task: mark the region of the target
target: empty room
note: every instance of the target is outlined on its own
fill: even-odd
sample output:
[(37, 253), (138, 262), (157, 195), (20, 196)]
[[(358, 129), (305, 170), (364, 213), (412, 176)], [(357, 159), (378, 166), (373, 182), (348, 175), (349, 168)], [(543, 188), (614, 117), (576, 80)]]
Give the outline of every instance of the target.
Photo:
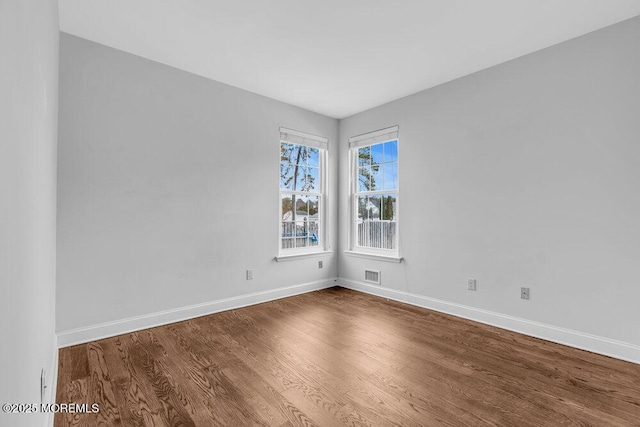
[(558, 426), (640, 426), (640, 0), (354, 0), (344, 1), (0, 0), (0, 426)]

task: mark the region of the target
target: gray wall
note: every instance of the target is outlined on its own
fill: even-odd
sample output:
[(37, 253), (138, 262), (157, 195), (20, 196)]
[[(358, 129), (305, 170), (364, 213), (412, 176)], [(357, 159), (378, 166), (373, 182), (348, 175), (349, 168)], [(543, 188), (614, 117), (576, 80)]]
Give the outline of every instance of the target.
[[(55, 357), (55, 249), (56, 157), (58, 90), (58, 14), (56, 0), (3, 0), (0, 5), (0, 129), (0, 348), (0, 403), (40, 403), (40, 374), (42, 367), (48, 371), (47, 382), (51, 383)], [(47, 414), (11, 415), (0, 412), (0, 426), (24, 426), (43, 425)]]
[[(60, 100), (58, 224), (58, 258), (57, 331), (62, 331), (287, 286), (330, 278), (337, 275), (336, 255), (324, 257), (324, 269), (317, 269), (318, 258), (275, 263), (278, 244), (279, 126), (329, 137), (330, 164), (336, 165), (338, 121), (62, 33), (60, 51)], [(336, 199), (329, 199), (330, 242), (336, 243)], [(330, 193), (337, 194), (337, 169), (332, 166), (329, 171)], [(254, 280), (245, 280), (245, 269), (254, 268)]]
[[(336, 276), (360, 281), (364, 267), (380, 268), (384, 287), (639, 345), (637, 306), (640, 290), (635, 284), (640, 237), (639, 156), (640, 76), (640, 18), (636, 18), (348, 118), (337, 121), (65, 34), (61, 38), (57, 331), (61, 331)], [(341, 250), (325, 260), (325, 269), (317, 270), (316, 259), (274, 263), (277, 241), (277, 144), (280, 125), (330, 138), (330, 243)], [(347, 243), (348, 166), (346, 161), (348, 137), (396, 124), (400, 125), (400, 200), (402, 265), (342, 256)], [(519, 286), (531, 287), (531, 301), (519, 300)], [(478, 292), (466, 291), (466, 277), (477, 277)], [(244, 269), (254, 268), (255, 280), (245, 281)]]
[[(640, 17), (555, 46), (342, 120), (340, 124), (340, 158), (346, 158), (348, 137), (396, 124), (400, 125), (400, 193), (401, 243), (405, 264), (378, 263), (340, 255), (339, 277), (362, 281), (363, 268), (375, 265), (382, 270), (382, 286), (640, 345), (638, 268), (640, 257), (640, 83)], [(347, 244), (348, 167), (344, 161), (340, 165), (340, 246), (343, 251)], [(519, 300), (519, 286), (531, 287), (531, 301)], [(477, 277), (478, 292), (466, 291), (466, 277)]]

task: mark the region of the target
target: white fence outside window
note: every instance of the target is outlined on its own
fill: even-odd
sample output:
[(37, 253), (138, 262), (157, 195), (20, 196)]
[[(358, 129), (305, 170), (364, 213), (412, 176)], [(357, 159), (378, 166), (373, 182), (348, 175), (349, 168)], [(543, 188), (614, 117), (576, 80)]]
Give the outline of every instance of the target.
[(357, 228), (357, 246), (364, 247), (395, 250), (396, 234), (396, 221), (388, 220), (362, 220), (356, 222)]

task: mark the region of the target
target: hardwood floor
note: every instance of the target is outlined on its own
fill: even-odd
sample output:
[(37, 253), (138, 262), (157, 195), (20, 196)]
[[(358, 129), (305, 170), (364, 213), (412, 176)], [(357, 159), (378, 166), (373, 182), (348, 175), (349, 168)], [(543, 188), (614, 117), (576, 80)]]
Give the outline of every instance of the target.
[(99, 403), (98, 414), (56, 414), (55, 426), (165, 426), (266, 425), (270, 426), (399, 425), (417, 426), (462, 425), (538, 426), (575, 425), (613, 426), (640, 425), (640, 366), (446, 315), (341, 288), (333, 288), (106, 339), (60, 350), (57, 403)]

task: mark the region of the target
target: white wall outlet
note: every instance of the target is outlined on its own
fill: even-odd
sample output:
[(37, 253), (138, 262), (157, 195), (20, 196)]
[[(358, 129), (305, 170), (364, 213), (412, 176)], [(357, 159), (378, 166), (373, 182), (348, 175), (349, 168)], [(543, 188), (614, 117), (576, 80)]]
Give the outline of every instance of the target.
[(46, 371), (44, 368), (41, 371), (40, 385), (41, 397), (41, 403), (44, 404), (45, 393), (48, 386), (47, 382)]
[(476, 291), (476, 279), (474, 278), (468, 278), (467, 281), (468, 290), (475, 291)]
[(252, 280), (253, 278), (253, 270), (249, 269), (247, 270), (246, 271), (246, 280)]
[(530, 291), (528, 287), (521, 287), (521, 299), (529, 300), (530, 298)]
[(324, 261), (320, 260), (318, 262), (318, 268), (321, 269), (323, 268), (323, 262)]

